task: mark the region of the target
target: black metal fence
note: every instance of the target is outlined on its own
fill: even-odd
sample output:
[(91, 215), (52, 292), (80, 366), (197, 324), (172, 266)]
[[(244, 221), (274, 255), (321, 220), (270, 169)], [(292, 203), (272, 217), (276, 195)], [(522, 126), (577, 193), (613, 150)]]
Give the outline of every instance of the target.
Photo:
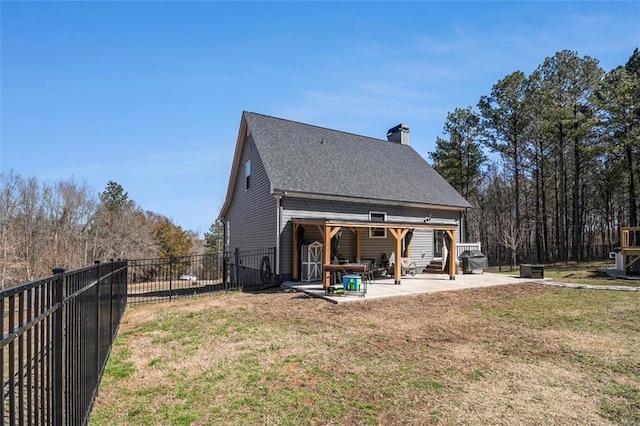
[(275, 258), (276, 248), (245, 251), (236, 250), (226, 255), (226, 265), (227, 273), (231, 286), (245, 290), (264, 290), (280, 283), (279, 277), (274, 272)]
[(4, 424), (17, 425), (81, 425), (86, 423), (95, 399), (108, 356), (127, 304), (151, 303), (224, 290), (261, 290), (277, 285), (279, 280), (272, 270), (275, 258), (275, 249), (249, 251), (236, 251), (226, 256), (211, 254), (197, 256), (110, 262), (73, 271), (55, 270), (52, 276), (0, 291), (0, 328), (3, 334), (0, 349), (0, 377), (2, 385), (2, 402), (0, 413)]
[(129, 261), (128, 294), (128, 303), (132, 305), (139, 304), (163, 302), (177, 298), (191, 297), (214, 292), (234, 290), (243, 290), (247, 291), (262, 290), (279, 284), (279, 279), (273, 272), (275, 257), (275, 248), (261, 250), (243, 251), (236, 250), (223, 256), (222, 254), (209, 254), (194, 256), (133, 260)]
[(228, 290), (230, 287), (224, 276), (224, 257), (219, 254), (204, 254), (206, 255), (165, 258), (129, 260), (128, 299), (130, 305), (149, 303), (163, 302), (182, 297), (191, 297), (206, 293)]
[(2, 331), (2, 342), (0, 346), (0, 377), (2, 381), (2, 404), (0, 408), (4, 425), (68, 425), (85, 424), (93, 404), (110, 349), (127, 304), (127, 261), (104, 263), (67, 273), (63, 269), (55, 270), (52, 276), (0, 291), (0, 327)]

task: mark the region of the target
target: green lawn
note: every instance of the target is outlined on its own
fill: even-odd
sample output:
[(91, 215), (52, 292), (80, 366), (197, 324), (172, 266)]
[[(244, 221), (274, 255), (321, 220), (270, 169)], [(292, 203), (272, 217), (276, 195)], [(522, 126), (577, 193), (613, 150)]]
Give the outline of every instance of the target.
[(640, 294), (635, 292), (588, 291), (525, 284), (337, 305), (291, 293), (248, 294), (234, 293), (128, 309), (110, 359), (90, 421), (92, 425), (282, 424), (287, 425), (332, 424), (534, 424), (640, 424)]

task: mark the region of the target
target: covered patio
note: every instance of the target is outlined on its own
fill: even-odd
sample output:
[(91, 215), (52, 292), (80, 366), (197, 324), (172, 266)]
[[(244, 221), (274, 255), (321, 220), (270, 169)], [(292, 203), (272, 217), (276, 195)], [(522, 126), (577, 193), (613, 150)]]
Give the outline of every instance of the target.
[(532, 279), (524, 279), (514, 275), (509, 275), (489, 273), (481, 274), (467, 274), (459, 275), (457, 280), (451, 281), (447, 275), (419, 274), (412, 276), (402, 276), (403, 286), (396, 286), (393, 278), (378, 279), (367, 285), (365, 297), (354, 295), (341, 296), (337, 295), (326, 295), (322, 283), (286, 282), (282, 283), (281, 287), (293, 289), (311, 296), (321, 298), (333, 303), (346, 303), (358, 301), (410, 295), (434, 293), (444, 291), (448, 291), (513, 284), (517, 283), (530, 282)]
[[(361, 249), (362, 231), (371, 228), (387, 229), (394, 238), (396, 258), (393, 277), (394, 284), (401, 284), (401, 263), (399, 259), (402, 252), (402, 242), (409, 232), (418, 229), (441, 230), (447, 234), (450, 246), (448, 254), (449, 258), (448, 280), (455, 280), (456, 270), (455, 248), (457, 224), (447, 223), (432, 223), (396, 222), (388, 221), (384, 222), (370, 221), (296, 218), (292, 219), (293, 227), (293, 254), (292, 259), (293, 263), (292, 274), (294, 282), (300, 279), (298, 264), (300, 254), (298, 250), (298, 234), (300, 226), (317, 226), (324, 240), (323, 265), (330, 265), (333, 257), (331, 239), (342, 229), (354, 232), (356, 245), (355, 250), (356, 259), (360, 258)], [(322, 288), (330, 286), (330, 272), (325, 270), (323, 273)], [(407, 244), (405, 257), (410, 255), (410, 245)]]

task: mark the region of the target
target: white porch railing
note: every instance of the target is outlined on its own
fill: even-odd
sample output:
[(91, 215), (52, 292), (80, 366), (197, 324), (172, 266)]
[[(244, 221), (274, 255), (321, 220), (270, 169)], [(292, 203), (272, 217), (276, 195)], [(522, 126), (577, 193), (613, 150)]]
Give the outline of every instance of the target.
[(481, 244), (480, 242), (476, 242), (474, 243), (457, 243), (456, 246), (456, 258), (458, 258), (463, 251), (468, 250), (474, 250), (481, 251)]

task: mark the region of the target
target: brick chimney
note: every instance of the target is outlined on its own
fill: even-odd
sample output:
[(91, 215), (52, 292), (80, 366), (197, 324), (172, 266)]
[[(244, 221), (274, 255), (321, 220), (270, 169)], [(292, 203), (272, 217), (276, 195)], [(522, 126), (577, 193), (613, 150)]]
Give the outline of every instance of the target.
[(388, 130), (387, 135), (387, 140), (390, 142), (399, 143), (405, 145), (409, 145), (409, 128), (407, 124), (402, 123)]

